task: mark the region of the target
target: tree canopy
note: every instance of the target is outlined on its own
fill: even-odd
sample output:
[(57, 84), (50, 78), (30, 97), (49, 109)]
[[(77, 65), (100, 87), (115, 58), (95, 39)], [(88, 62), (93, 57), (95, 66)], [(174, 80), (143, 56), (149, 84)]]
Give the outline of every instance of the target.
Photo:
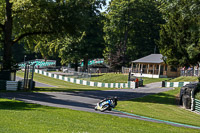
[(60, 58), (62, 64), (73, 63), (77, 65), (81, 60), (84, 60), (86, 70), (88, 59), (105, 57), (111, 67), (115, 69), (120, 69), (122, 65), (129, 65), (130, 61), (131, 61), (149, 54), (156, 53), (155, 48), (160, 50), (160, 53), (163, 54), (168, 64), (176, 66), (187, 66), (197, 64), (200, 58), (200, 4), (199, 0), (113, 0), (111, 1), (106, 12), (100, 12), (101, 7), (105, 4), (106, 0), (20, 0), (0, 0), (0, 56), (3, 55), (3, 69), (6, 70), (12, 69), (13, 62), (12, 57), (12, 48), (16, 48), (14, 51), (21, 48), (15, 46), (20, 43), (27, 48), (40, 54), (46, 58)]
[[(85, 69), (87, 69), (87, 65), (88, 59), (97, 58), (102, 58), (103, 56), (102, 54), (105, 47), (105, 45), (103, 37), (103, 25), (102, 21), (104, 18), (99, 11), (101, 7), (101, 5), (105, 4), (105, 1), (103, 0), (96, 1), (94, 0), (94, 2), (87, 8), (87, 12), (85, 12), (84, 20), (85, 21), (80, 24), (85, 26), (79, 30), (79, 34), (80, 32), (81, 36), (75, 36), (68, 34), (64, 36), (60, 37), (56, 39), (49, 39), (45, 41), (45, 40), (41, 43), (36, 46), (36, 49), (41, 49), (38, 51), (42, 51), (43, 54), (47, 56), (52, 54), (56, 54), (61, 58), (61, 62), (64, 66), (64, 64), (72, 63), (76, 65), (76, 68), (78, 64), (82, 59), (85, 63)], [(48, 48), (49, 46), (49, 49), (48, 54), (45, 49)]]
[(106, 19), (104, 26), (104, 30), (106, 35), (104, 36), (107, 46), (105, 51), (105, 55), (111, 64), (112, 66), (112, 60), (115, 67), (118, 61), (118, 69), (123, 65), (127, 65), (130, 61), (149, 54), (154, 53), (155, 43), (155, 39), (159, 39), (159, 24), (163, 23), (162, 15), (158, 9), (158, 5), (159, 3), (153, 0), (113, 0), (110, 4), (107, 15), (105, 13)]
[(30, 45), (37, 44), (40, 40), (44, 40), (48, 41), (50, 37), (51, 39), (59, 37), (68, 35), (79, 36), (81, 35), (80, 31), (85, 28), (84, 23), (87, 23), (84, 18), (86, 17), (85, 15), (88, 11), (88, 6), (89, 8), (94, 0), (83, 0), (85, 1), (79, 0), (74, 1), (68, 0), (10, 0), (4, 0), (0, 2), (0, 43), (3, 48), (4, 53), (3, 54), (3, 69), (11, 69), (12, 63), (12, 54), (11, 50), (12, 46), (20, 42), (25, 42)]
[(163, 11), (164, 17), (166, 21), (166, 23), (165, 24), (161, 26), (160, 36), (160, 40), (158, 42), (159, 47), (160, 51), (166, 58), (166, 62), (171, 65), (178, 66), (183, 66), (196, 65), (200, 60), (200, 7), (200, 1), (198, 0), (175, 0), (172, 2), (168, 2), (165, 7), (166, 7)]

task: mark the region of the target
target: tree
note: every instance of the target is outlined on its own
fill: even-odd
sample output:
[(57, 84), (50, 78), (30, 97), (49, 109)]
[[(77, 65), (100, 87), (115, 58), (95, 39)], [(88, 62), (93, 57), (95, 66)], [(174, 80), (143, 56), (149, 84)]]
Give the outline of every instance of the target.
[(42, 43), (36, 47), (40, 48), (44, 48), (45, 46), (50, 48), (49, 53), (45, 53), (50, 55), (53, 53), (57, 53), (58, 55), (61, 59), (61, 63), (63, 64), (74, 63), (76, 67), (74, 68), (77, 68), (79, 62), (82, 60), (84, 61), (84, 72), (87, 68), (88, 63), (88, 59), (98, 58), (102, 58), (103, 56), (102, 54), (105, 47), (105, 45), (103, 37), (103, 25), (102, 21), (104, 18), (101, 14), (99, 10), (100, 9), (102, 4), (106, 4), (104, 0), (93, 0), (93, 4), (92, 4), (86, 9), (84, 9), (88, 11), (84, 14), (85, 22), (81, 24), (86, 28), (81, 29), (79, 32), (83, 35), (78, 37), (69, 35), (55, 40), (49, 40), (48, 39), (47, 44)]
[[(106, 34), (104, 38), (107, 44), (104, 56), (109, 60), (112, 66), (112, 60), (117, 60), (112, 58), (118, 57), (122, 59), (121, 65), (128, 65), (130, 61), (149, 54), (153, 53), (156, 45), (154, 40), (159, 38), (159, 24), (164, 23), (160, 12), (158, 9), (158, 5), (159, 3), (153, 0), (113, 0), (110, 4), (107, 15), (105, 13), (106, 19), (104, 28), (105, 34)], [(120, 53), (118, 52), (121, 51), (122, 56), (114, 56)]]
[(85, 1), (78, 0), (74, 1), (66, 0), (4, 0), (0, 2), (0, 44), (3, 48), (3, 70), (7, 70), (12, 68), (12, 54), (11, 50), (13, 45), (15, 45), (20, 42), (24, 42), (30, 45), (34, 44), (39, 43), (39, 40), (44, 40), (44, 38), (56, 38), (67, 34), (76, 36), (74, 35), (80, 36), (79, 29), (84, 28), (81, 24), (83, 23), (83, 16), (86, 8), (91, 5), (91, 0), (83, 0)]
[(161, 26), (160, 37), (160, 39), (158, 43), (160, 50), (160, 51), (166, 58), (166, 62), (171, 65), (178, 66), (185, 66), (194, 65), (198, 63), (200, 58), (200, 13), (199, 15), (200, 9), (200, 2), (197, 0), (178, 0), (171, 2), (167, 3), (166, 9), (164, 10), (165, 14), (166, 23)]

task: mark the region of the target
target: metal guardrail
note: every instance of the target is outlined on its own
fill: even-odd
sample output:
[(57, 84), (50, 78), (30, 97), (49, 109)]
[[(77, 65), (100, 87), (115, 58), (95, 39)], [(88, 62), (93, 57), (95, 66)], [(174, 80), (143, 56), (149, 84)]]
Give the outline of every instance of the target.
[(132, 69), (127, 67), (122, 67), (122, 73), (129, 73)]
[(193, 70), (181, 70), (180, 73), (181, 76), (200, 76), (200, 70), (195, 70), (197, 69)]
[(18, 89), (18, 81), (7, 81), (6, 84), (6, 90), (15, 91)]
[(194, 101), (195, 105), (194, 103), (194, 109), (195, 111), (200, 113), (200, 100), (195, 99)]
[(25, 65), (28, 63), (32, 65), (36, 63), (35, 67), (38, 68), (45, 68), (49, 67), (56, 66), (56, 61), (54, 60), (50, 60), (38, 59), (34, 59), (36, 60), (31, 60), (19, 63), (18, 64), (19, 67), (21, 68), (25, 68)]

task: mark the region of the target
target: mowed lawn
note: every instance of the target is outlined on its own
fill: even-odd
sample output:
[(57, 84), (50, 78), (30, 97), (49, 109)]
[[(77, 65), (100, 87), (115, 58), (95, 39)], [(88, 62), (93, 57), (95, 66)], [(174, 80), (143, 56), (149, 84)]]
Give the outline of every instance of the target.
[(162, 133), (197, 133), (200, 131), (194, 129), (179, 127), (175, 127), (165, 124), (155, 123), (126, 118), (122, 118), (114, 116), (80, 111), (76, 111), (68, 109), (60, 108), (48, 107), (35, 104), (30, 104), (13, 100), (4, 99), (0, 99), (0, 132), (3, 133)]
[[(4, 99), (0, 99), (0, 132), (13, 133), (26, 133), (24, 132), (33, 133), (43, 133), (50, 132), (54, 133), (58, 132), (59, 133), (66, 132), (73, 133), (71, 132), (78, 133), (82, 132), (87, 133), (92, 132), (99, 133), (105, 132), (112, 133), (126, 133), (139, 132), (144, 133), (148, 132), (153, 133), (167, 133), (171, 132), (184, 133), (191, 133), (199, 132), (199, 130), (187, 128), (180, 127), (176, 127), (165, 124), (155, 123), (126, 118), (122, 118), (114, 116), (92, 113), (61, 108), (48, 107), (40, 105), (34, 104), (30, 104), (13, 100)], [(186, 110), (178, 106), (177, 105), (175, 99), (181, 88), (175, 88), (177, 89), (166, 92), (148, 96), (141, 98), (134, 99), (127, 101), (119, 101), (116, 109), (119, 110), (144, 116), (181, 123), (188, 124), (196, 126), (200, 126), (200, 115)], [(60, 80), (47, 77), (39, 74), (35, 74), (35, 80), (41, 82), (41, 81), (53, 85), (60, 87), (55, 89), (61, 88), (61, 91), (66, 90), (78, 90), (82, 89), (85, 90), (92, 90), (89, 88), (85, 88), (79, 85), (75, 86), (75, 84), (70, 85), (66, 82)], [(22, 77), (24, 73), (18, 73), (17, 75)], [(43, 88), (49, 92), (50, 88)], [(98, 88), (90, 87), (93, 89), (98, 90)]]
[[(104, 74), (106, 73), (102, 74), (99, 74), (99, 76), (95, 76), (91, 78), (91, 81), (99, 82), (110, 83), (127, 83), (128, 79), (128, 75), (126, 74), (122, 74), (108, 73)], [(159, 82), (164, 81), (169, 79), (167, 78), (150, 78), (142, 77), (144, 86), (146, 84), (147, 84), (155, 82)]]
[(176, 100), (176, 96), (179, 94), (180, 90), (180, 88), (176, 88), (176, 89), (161, 93), (153, 95), (146, 96), (141, 98), (134, 99), (127, 101), (119, 101), (118, 104), (117, 109), (123, 111), (149, 117), (159, 119), (164, 120), (181, 123), (186, 124), (188, 124), (200, 127), (200, 114), (197, 114), (188, 110), (183, 109), (182, 107), (178, 106), (178, 100)]
[[(105, 90), (118, 89), (116, 88), (104, 88), (94, 87), (83, 85), (76, 84), (68, 82), (53, 78), (45, 76), (40, 74), (34, 73), (34, 81), (35, 81), (51, 85), (55, 86), (57, 87), (50, 87), (46, 88), (42, 87), (37, 87), (37, 90), (40, 91), (82, 91), (88, 90)], [(128, 75), (120, 74), (109, 73), (100, 75), (97, 78), (96, 76), (91, 78), (91, 81), (97, 82), (110, 83), (127, 83), (128, 77)], [(155, 82), (160, 82), (167, 79), (168, 78), (157, 78), (159, 79), (151, 78), (142, 78), (144, 82), (144, 84), (147, 84)], [(24, 72), (18, 70), (17, 75), (18, 76), (23, 78), (24, 76)]]
[[(36, 87), (36, 90), (39, 91), (72, 91), (87, 90), (87, 91), (92, 90), (109, 90), (107, 89), (111, 90), (113, 88), (105, 88), (93, 87), (84, 85), (76, 84), (68, 82), (53, 78), (45, 76), (40, 74), (34, 73), (34, 81), (40, 82), (43, 83), (54, 86), (56, 87), (50, 87), (46, 88), (42, 87)], [(20, 71), (18, 71), (17, 73), (17, 77), (18, 76), (23, 78), (24, 74), (24, 72)]]
[(191, 82), (198, 81), (198, 77), (192, 76), (186, 76), (188, 77), (184, 76), (181, 76), (174, 79), (168, 81), (171, 82), (182, 82), (186, 81)]

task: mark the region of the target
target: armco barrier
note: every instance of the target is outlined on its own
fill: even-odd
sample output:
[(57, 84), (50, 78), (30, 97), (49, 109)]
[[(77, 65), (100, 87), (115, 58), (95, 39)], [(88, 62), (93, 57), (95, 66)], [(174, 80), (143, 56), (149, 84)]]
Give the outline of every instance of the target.
[(194, 111), (198, 112), (199, 114), (200, 112), (200, 100), (194, 99)]
[(35, 69), (35, 73), (42, 74), (42, 75), (57, 79), (58, 79), (69, 82), (83, 85), (94, 86), (98, 87), (113, 88), (130, 88), (134, 89), (136, 86), (135, 87), (135, 82), (130, 82), (130, 81), (126, 83), (106, 83), (96, 82), (83, 80), (71, 78), (64, 76), (48, 72), (42, 71), (44, 70)]
[(18, 87), (18, 81), (7, 81), (6, 84), (6, 90), (13, 91), (17, 91)]
[(16, 91), (19, 89), (21, 89), (22, 85), (22, 81), (12, 81), (0, 80), (0, 90)]

